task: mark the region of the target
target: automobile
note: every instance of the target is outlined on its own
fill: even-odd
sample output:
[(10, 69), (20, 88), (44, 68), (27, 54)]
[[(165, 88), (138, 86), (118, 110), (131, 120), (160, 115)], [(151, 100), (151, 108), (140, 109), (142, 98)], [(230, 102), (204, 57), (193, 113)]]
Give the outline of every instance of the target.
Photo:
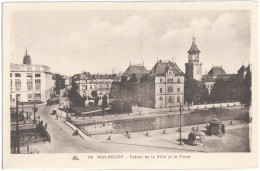
[(51, 115), (56, 115), (57, 113), (57, 109), (53, 109)]

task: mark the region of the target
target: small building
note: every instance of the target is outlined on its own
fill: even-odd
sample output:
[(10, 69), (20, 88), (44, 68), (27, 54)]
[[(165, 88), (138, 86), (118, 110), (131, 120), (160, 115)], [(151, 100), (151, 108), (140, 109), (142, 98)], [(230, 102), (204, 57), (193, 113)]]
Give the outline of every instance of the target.
[(214, 119), (213, 120), (209, 122), (209, 126), (207, 126), (207, 134), (210, 135), (219, 135), (217, 136), (224, 134), (225, 132), (225, 127), (224, 123), (220, 121), (216, 118)]

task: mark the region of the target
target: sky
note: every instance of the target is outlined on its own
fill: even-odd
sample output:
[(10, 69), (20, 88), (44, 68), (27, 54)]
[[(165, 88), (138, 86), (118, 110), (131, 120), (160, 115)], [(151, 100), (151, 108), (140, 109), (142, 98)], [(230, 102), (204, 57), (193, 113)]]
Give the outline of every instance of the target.
[(49, 66), (52, 72), (68, 75), (72, 75), (86, 71), (94, 74), (95, 73), (111, 74), (113, 68), (116, 73), (125, 71), (130, 64), (143, 64), (149, 71), (155, 64), (157, 59), (166, 61), (173, 60), (185, 73), (185, 65), (188, 61), (188, 56), (187, 52), (191, 46), (193, 34), (195, 36), (197, 45), (200, 51), (200, 61), (203, 64), (202, 69), (204, 74), (210, 70), (212, 66), (222, 66), (227, 73), (236, 73), (243, 63), (247, 65), (249, 61), (250, 53), (250, 15), (249, 11), (146, 11), (114, 11), (110, 10), (98, 11), (81, 11), (77, 10), (51, 11), (17, 11), (12, 15), (11, 29), (11, 62), (21, 64), (27, 48), (33, 64), (40, 64)]

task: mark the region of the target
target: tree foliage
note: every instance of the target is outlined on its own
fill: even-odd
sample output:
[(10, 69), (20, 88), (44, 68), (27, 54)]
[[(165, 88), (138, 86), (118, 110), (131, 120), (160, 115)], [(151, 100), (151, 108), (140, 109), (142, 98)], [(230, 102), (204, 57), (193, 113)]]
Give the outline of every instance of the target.
[(184, 94), (185, 102), (189, 104), (198, 104), (207, 102), (209, 97), (208, 92), (208, 91), (205, 85), (193, 79), (192, 79), (185, 81), (184, 90)]
[(54, 75), (55, 79), (55, 83), (54, 92), (55, 90), (56, 94), (60, 94), (60, 90), (65, 88), (66, 87), (65, 84), (65, 80), (60, 74), (56, 74)]
[(98, 94), (96, 90), (95, 90), (91, 92), (91, 95), (94, 99), (94, 104), (95, 106), (98, 105), (99, 99)]
[(72, 82), (71, 88), (68, 93), (68, 97), (70, 102), (70, 106), (73, 107), (80, 107), (85, 106), (85, 99), (82, 97), (80, 95), (77, 90), (77, 86), (74, 80)]

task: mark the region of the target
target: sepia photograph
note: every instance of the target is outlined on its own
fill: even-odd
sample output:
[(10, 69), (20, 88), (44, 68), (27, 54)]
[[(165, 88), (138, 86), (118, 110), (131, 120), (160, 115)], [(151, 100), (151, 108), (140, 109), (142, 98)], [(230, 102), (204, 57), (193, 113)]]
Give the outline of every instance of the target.
[[(253, 155), (257, 158), (257, 136), (255, 131), (258, 126), (258, 111), (257, 100), (252, 100), (254, 96), (258, 96), (257, 87), (258, 66), (257, 61), (257, 29), (256, 22), (257, 3), (244, 2), (232, 3), (225, 6), (224, 2), (216, 3), (215, 8), (205, 8), (212, 3), (206, 2), (200, 6), (198, 2), (160, 3), (114, 2), (52, 3), (22, 2), (24, 3), (3, 3), (3, 10), (3, 99), (4, 159), (7, 154), (18, 159), (22, 155), (25, 161), (27, 157), (51, 156), (57, 154), (68, 154), (70, 161), (81, 160), (80, 154), (89, 155), (86, 159), (109, 160), (140, 160), (151, 154), (157, 154), (155, 158), (164, 158), (164, 153), (174, 155), (178, 153), (177, 158), (188, 160), (193, 155), (211, 154), (226, 155), (231, 153), (235, 155)], [(8, 167), (15, 167), (8, 161)]]

